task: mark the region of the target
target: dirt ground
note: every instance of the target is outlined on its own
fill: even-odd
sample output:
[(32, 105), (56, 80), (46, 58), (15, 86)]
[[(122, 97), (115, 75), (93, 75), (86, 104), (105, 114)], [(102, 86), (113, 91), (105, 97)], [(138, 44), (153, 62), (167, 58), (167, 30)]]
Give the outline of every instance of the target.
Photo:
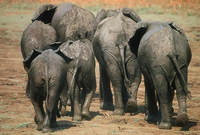
[[(84, 120), (78, 125), (73, 124), (70, 116), (67, 116), (57, 119), (60, 128), (56, 128), (54, 132), (47, 134), (58, 135), (67, 134), (80, 135), (149, 135), (200, 135), (200, 27), (196, 26), (183, 25), (186, 33), (189, 38), (190, 45), (192, 50), (193, 57), (189, 69), (189, 77), (188, 86), (191, 91), (192, 95), (192, 100), (188, 100), (188, 109), (189, 121), (187, 125), (181, 127), (174, 125), (171, 130), (162, 130), (158, 129), (157, 125), (148, 123), (144, 119), (144, 88), (143, 81), (140, 86), (138, 96), (138, 100), (139, 108), (137, 114), (129, 114), (127, 113), (123, 116), (113, 116), (112, 111), (108, 111), (100, 110), (99, 105), (99, 99), (98, 86), (96, 91), (96, 95), (93, 99), (91, 106), (92, 119), (89, 121)], [(34, 117), (34, 110), (30, 101), (25, 94), (25, 86), (27, 77), (22, 64), (22, 59), (20, 47), (20, 38), (12, 38), (12, 36), (5, 36), (7, 31), (9, 31), (9, 27), (0, 27), (0, 135), (5, 135), (9, 134), (16, 135), (37, 135), (44, 134), (36, 130), (36, 126), (33, 119)], [(16, 29), (12, 28), (11, 32), (19, 33), (21, 34), (25, 27), (16, 27)], [(176, 97), (173, 104), (176, 113), (178, 107)], [(96, 72), (97, 82), (99, 81), (98, 66), (97, 64)], [(10, 25), (10, 23), (0, 24), (3, 25)], [(26, 12), (23, 14), (31, 14)], [(12, 15), (18, 13), (10, 13)], [(69, 106), (67, 110), (70, 110)]]

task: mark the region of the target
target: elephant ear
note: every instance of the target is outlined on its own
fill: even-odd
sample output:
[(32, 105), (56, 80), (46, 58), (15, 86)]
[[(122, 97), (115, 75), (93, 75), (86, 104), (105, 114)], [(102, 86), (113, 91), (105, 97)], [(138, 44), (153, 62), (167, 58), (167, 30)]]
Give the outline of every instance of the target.
[(31, 51), (30, 55), (28, 55), (28, 56), (23, 62), (25, 69), (28, 70), (29, 69), (32, 62), (36, 57), (42, 53), (41, 51), (35, 49)]
[(134, 30), (133, 28), (132, 35), (133, 35), (128, 42), (129, 45), (132, 52), (137, 56), (138, 52), (138, 48), (141, 40), (143, 36), (146, 32), (148, 28), (149, 24), (148, 22), (140, 22), (136, 24)]
[(141, 20), (141, 18), (137, 15), (135, 11), (129, 8), (122, 8), (122, 10), (121, 10), (124, 16), (125, 16), (131, 19), (136, 22), (142, 21)]
[(44, 22), (45, 24), (50, 23), (51, 23), (51, 21), (56, 10), (57, 6), (50, 4), (45, 4), (40, 7), (39, 8), (35, 13), (33, 16), (32, 21), (33, 23), (36, 19), (37, 20)]
[(69, 40), (68, 41), (63, 43), (62, 46), (59, 47), (55, 52), (58, 54), (62, 57), (63, 57), (66, 62), (70, 62), (70, 61), (75, 59), (79, 57), (80, 53), (80, 49), (77, 47), (76, 46), (73, 41)]
[(54, 42), (50, 44), (49, 47), (50, 49), (57, 50), (62, 44), (62, 42)]
[(173, 22), (168, 22), (168, 24), (171, 28), (175, 30), (181, 34), (186, 37), (186, 36), (183, 30), (180, 26)]

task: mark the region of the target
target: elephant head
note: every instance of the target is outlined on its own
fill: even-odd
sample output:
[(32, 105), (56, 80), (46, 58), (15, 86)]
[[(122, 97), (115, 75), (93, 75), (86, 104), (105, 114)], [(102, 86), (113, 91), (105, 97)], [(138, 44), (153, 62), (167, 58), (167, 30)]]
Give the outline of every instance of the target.
[(38, 10), (37, 10), (33, 16), (32, 21), (33, 23), (36, 19), (37, 20), (44, 22), (46, 25), (46, 23), (50, 23), (56, 10), (57, 6), (50, 4), (45, 4), (41, 6), (40, 6)]

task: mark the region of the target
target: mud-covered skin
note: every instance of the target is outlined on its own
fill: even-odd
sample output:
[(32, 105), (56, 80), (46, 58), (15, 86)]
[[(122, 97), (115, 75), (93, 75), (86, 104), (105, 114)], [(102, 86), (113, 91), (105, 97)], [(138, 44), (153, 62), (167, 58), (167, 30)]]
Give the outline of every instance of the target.
[(188, 95), (190, 98), (190, 93), (187, 87), (187, 76), (188, 68), (191, 58), (191, 51), (186, 37), (182, 30), (173, 23), (149, 22), (141, 22), (137, 24), (138, 29), (134, 29), (135, 33), (133, 38), (130, 40), (134, 41), (139, 40), (141, 41), (136, 44), (132, 44), (131, 48), (132, 48), (134, 53), (137, 54), (138, 62), (141, 68), (141, 70), (144, 76), (145, 84), (145, 88), (147, 99), (146, 98), (147, 107), (146, 120), (151, 121), (155, 121), (155, 119), (158, 119), (159, 114), (158, 116), (157, 97), (159, 102), (159, 109), (161, 113), (161, 119), (158, 127), (162, 129), (171, 129), (171, 112), (173, 96), (174, 90), (176, 89), (176, 94), (179, 106), (179, 109), (177, 117), (177, 122), (185, 124), (187, 122), (188, 118), (186, 110), (186, 99)]
[[(60, 47), (60, 48), (64, 55), (72, 59), (74, 59), (68, 64), (69, 70), (67, 74), (67, 82), (69, 87), (71, 99), (71, 103), (73, 115), (73, 119), (74, 121), (78, 121), (82, 119), (82, 116), (87, 119), (91, 118), (89, 110), (90, 104), (92, 100), (92, 97), (96, 89), (95, 65), (95, 59), (92, 47), (92, 43), (89, 40), (85, 39), (84, 40), (72, 41), (68, 41), (63, 43)], [(66, 106), (67, 99), (66, 95), (61, 95), (63, 101), (64, 99), (65, 105)], [(78, 94), (82, 93), (81, 98), (82, 99), (79, 99), (80, 95)], [(79, 101), (81, 101), (81, 106), (80, 108)]]
[[(52, 131), (52, 127), (56, 126), (56, 122), (57, 106), (60, 94), (63, 90), (64, 89), (65, 91), (67, 87), (66, 80), (67, 70), (66, 65), (66, 61), (59, 55), (54, 51), (50, 49), (49, 49), (42, 52), (32, 51), (32, 55), (25, 60), (24, 63), (27, 67), (30, 67), (28, 71), (28, 73), (30, 84), (30, 96), (35, 112), (35, 121), (38, 126), (37, 129), (46, 132)], [(45, 101), (45, 102), (46, 112), (44, 110), (43, 105), (43, 101)]]
[[(55, 32), (54, 28), (47, 24), (42, 23), (44, 22), (38, 21), (37, 20), (35, 21), (27, 26), (27, 27), (24, 31), (21, 40), (21, 50), (23, 58), (26, 59), (29, 54), (30, 56), (31, 51), (34, 49), (36, 49), (42, 51), (48, 48), (48, 45), (56, 41), (56, 30)], [(26, 91), (27, 96), (29, 97), (29, 82), (27, 82)], [(28, 69), (25, 68), (26, 72)]]
[[(113, 107), (112, 95), (110, 87), (110, 80), (114, 89), (115, 101), (114, 114), (119, 115), (124, 114), (125, 107), (129, 111), (136, 111), (136, 106), (137, 90), (141, 80), (141, 75), (140, 71), (135, 55), (131, 53), (129, 47), (123, 47), (128, 44), (129, 38), (133, 36), (132, 31), (136, 23), (131, 18), (124, 16), (121, 10), (117, 15), (103, 19), (98, 25), (97, 30), (94, 37), (93, 44), (95, 55), (100, 65), (100, 87), (101, 103), (100, 107), (103, 109), (112, 109)], [(122, 51), (122, 54), (125, 56), (120, 56)]]
[(74, 41), (80, 39), (87, 39), (92, 40), (96, 29), (96, 20), (94, 15), (88, 10), (82, 8), (70, 3), (63, 3), (59, 5), (58, 6), (52, 19), (51, 24), (55, 29), (57, 33), (58, 41), (64, 42), (62, 41), (72, 40)]

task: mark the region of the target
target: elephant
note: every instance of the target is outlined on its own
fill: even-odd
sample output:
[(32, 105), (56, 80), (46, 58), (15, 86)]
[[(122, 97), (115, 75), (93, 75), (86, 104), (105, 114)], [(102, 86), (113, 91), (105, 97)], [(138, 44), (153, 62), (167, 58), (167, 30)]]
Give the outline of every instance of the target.
[[(56, 127), (56, 122), (57, 108), (58, 102), (60, 95), (63, 90), (67, 90), (67, 78), (68, 64), (72, 59), (61, 52), (63, 51), (59, 49), (55, 50), (49, 49), (42, 51), (35, 49), (33, 49), (30, 55), (24, 60), (24, 64), (27, 69), (28, 69), (28, 73), (30, 85), (30, 98), (34, 108), (35, 112), (35, 121), (38, 126), (37, 128), (38, 130), (42, 130), (44, 132), (50, 132), (55, 125)], [(43, 105), (43, 101), (45, 101), (46, 113), (44, 110)]]
[[(22, 35), (21, 42), (21, 50), (23, 58), (24, 59), (26, 59), (28, 55), (29, 56), (33, 49), (36, 49), (42, 51), (48, 48), (48, 45), (56, 41), (57, 40), (56, 33), (56, 32), (53, 27), (48, 24), (46, 24), (40, 21), (35, 20), (35, 21), (28, 25), (26, 29), (24, 31)], [(26, 91), (26, 95), (29, 97), (30, 96), (29, 89), (29, 81), (27, 81)], [(28, 71), (28, 70), (24, 65), (25, 70)]]
[[(191, 94), (187, 87), (187, 81), (188, 67), (191, 60), (192, 55), (190, 47), (187, 38), (182, 30), (179, 26), (172, 22), (139, 22), (133, 31), (134, 35), (130, 40), (130, 44), (129, 45), (133, 54), (136, 54), (140, 68), (144, 77), (145, 88), (146, 96), (147, 111), (146, 116), (146, 120), (151, 121), (156, 120), (160, 110), (160, 118), (158, 128), (163, 129), (171, 129), (171, 112), (174, 90), (176, 90), (176, 94), (179, 106), (176, 122), (184, 124), (188, 121), (186, 102), (187, 97), (191, 99)], [(159, 104), (159, 112), (157, 105), (157, 99)]]
[(96, 30), (96, 25), (97, 27), (95, 16), (88, 10), (82, 8), (70, 3), (63, 3), (57, 6), (56, 6), (49, 4), (42, 5), (35, 14), (32, 20), (38, 20), (42, 21), (46, 23), (50, 23), (55, 29), (57, 33), (57, 37), (59, 42), (63, 42), (69, 40), (73, 40), (73, 41), (81, 39), (88, 39), (92, 41), (94, 34)]
[[(113, 108), (113, 104), (112, 93), (110, 87), (110, 80), (114, 90), (115, 101), (115, 105), (113, 115), (123, 115), (125, 111), (130, 112), (135, 112), (137, 109), (137, 92), (139, 85), (141, 81), (141, 74), (139, 66), (137, 60), (135, 56), (131, 51), (128, 45), (126, 48), (126, 44), (128, 44), (129, 38), (133, 34), (132, 30), (135, 26), (137, 22), (141, 20), (139, 16), (135, 16), (135, 20), (131, 19), (129, 14), (124, 14), (126, 10), (122, 9), (121, 11), (116, 10), (116, 15), (103, 19), (98, 25), (94, 36), (93, 43), (93, 47), (95, 55), (99, 63), (100, 67), (100, 98), (101, 96), (100, 103), (100, 108), (103, 109), (109, 110)], [(125, 13), (132, 13), (137, 14), (133, 10), (130, 12)], [(104, 18), (100, 16), (96, 18)]]
[[(89, 110), (93, 95), (95, 93), (96, 87), (95, 66), (95, 59), (94, 55), (91, 41), (87, 39), (83, 39), (81, 40), (73, 41), (69, 40), (61, 44), (59, 48), (64, 54), (73, 60), (68, 64), (69, 70), (67, 73), (67, 79), (68, 89), (69, 93), (65, 92), (64, 91), (61, 97), (61, 100), (64, 106), (63, 105), (63, 108), (65, 112), (68, 97), (68, 93), (70, 95), (71, 103), (71, 108), (73, 115), (73, 121), (80, 121), (82, 118), (82, 116), (87, 119), (90, 119), (91, 117)], [(79, 101), (83, 101), (81, 103), (81, 108), (79, 105)], [(81, 96), (80, 94), (81, 91)]]

